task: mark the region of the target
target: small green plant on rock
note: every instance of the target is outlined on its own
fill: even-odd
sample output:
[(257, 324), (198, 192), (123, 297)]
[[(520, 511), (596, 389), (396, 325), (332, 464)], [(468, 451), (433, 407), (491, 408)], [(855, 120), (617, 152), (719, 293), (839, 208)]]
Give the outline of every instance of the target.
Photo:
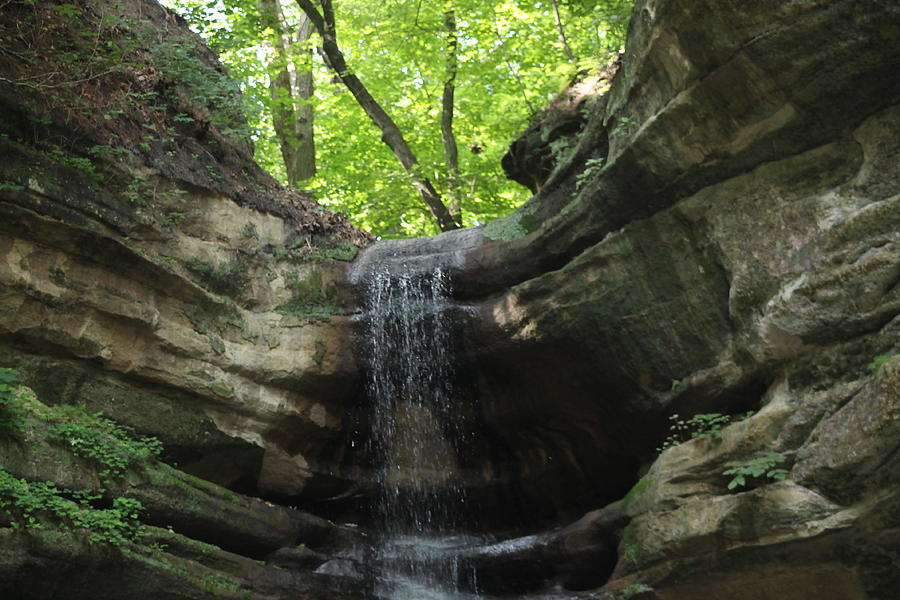
[(237, 296), (247, 283), (249, 278), (247, 271), (250, 265), (245, 255), (236, 255), (234, 259), (215, 264), (195, 257), (186, 262), (185, 266), (189, 272), (189, 277), (196, 283), (208, 291), (227, 296)]
[(321, 318), (327, 319), (343, 311), (338, 303), (336, 287), (324, 280), (319, 271), (314, 271), (302, 278), (299, 274), (289, 274), (285, 285), (291, 292), (291, 298), (277, 307), (276, 311), (286, 314), (291, 314), (304, 317)]
[(632, 127), (636, 124), (636, 119), (631, 117), (625, 116), (618, 119), (618, 124), (612, 129), (611, 134), (613, 136), (621, 136), (627, 134)]
[(165, 214), (164, 219), (166, 226), (170, 227), (176, 227), (186, 218), (186, 214), (183, 212), (172, 211)]
[(245, 224), (241, 232), (241, 236), (246, 239), (258, 239), (259, 235), (256, 226), (254, 222), (248, 220)]
[(27, 412), (22, 403), (20, 386), (16, 383), (20, 372), (9, 368), (0, 368), (0, 429), (4, 430), (14, 436), (19, 437), (25, 433), (25, 427)]
[(729, 475), (733, 476), (727, 487), (731, 490), (747, 485), (747, 478), (763, 478), (775, 481), (783, 480), (787, 477), (788, 471), (782, 468), (776, 468), (776, 465), (783, 463), (787, 458), (780, 453), (772, 451), (759, 453), (751, 459), (724, 471), (722, 475)]
[(13, 529), (42, 529), (48, 526), (58, 525), (85, 532), (88, 543), (102, 543), (118, 546), (130, 541), (135, 541), (145, 534), (145, 528), (140, 519), (140, 513), (143, 509), (141, 502), (133, 498), (118, 497), (113, 499), (111, 508), (105, 509), (94, 508), (91, 503), (99, 499), (102, 491), (72, 490), (61, 489), (51, 482), (40, 481), (32, 482), (15, 477), (0, 467), (0, 509), (10, 517)]
[(722, 428), (732, 422), (732, 416), (719, 413), (702, 413), (686, 419), (677, 414), (669, 416), (670, 426), (670, 434), (656, 451), (661, 452), (679, 445), (684, 442), (692, 439), (720, 437)]
[(882, 366), (895, 356), (900, 356), (900, 353), (892, 353), (888, 353), (882, 354), (875, 356), (871, 362), (868, 366), (868, 370), (873, 372), (878, 370)]
[(638, 530), (636, 525), (633, 521), (625, 529), (623, 533), (620, 551), (622, 559), (626, 562), (635, 566), (638, 562), (643, 549), (638, 534)]
[(577, 191), (580, 191), (583, 186), (591, 179), (598, 175), (603, 170), (604, 158), (601, 157), (588, 159), (585, 163), (584, 169), (575, 176), (575, 186)]
[(617, 600), (629, 600), (641, 594), (653, 592), (653, 588), (645, 584), (640, 583), (636, 583), (630, 585), (623, 589), (617, 597)]
[(339, 242), (331, 247), (319, 247), (309, 253), (309, 257), (318, 261), (331, 260), (344, 261), (348, 262), (353, 260), (359, 252), (359, 248), (350, 242)]
[(91, 413), (81, 407), (62, 405), (50, 409), (49, 422), (46, 433), (49, 438), (65, 441), (73, 454), (96, 462), (99, 467), (98, 474), (102, 480), (107, 481), (122, 477), (131, 463), (158, 456), (162, 450), (162, 443), (156, 438), (134, 439), (124, 430), (111, 420), (101, 417), (99, 413)]
[(73, 168), (80, 171), (95, 181), (101, 178), (100, 174), (97, 172), (93, 163), (89, 158), (71, 156), (58, 149), (52, 149), (46, 154), (50, 159), (63, 166)]
[(569, 137), (561, 137), (549, 143), (549, 148), (555, 164), (558, 165), (564, 162), (571, 154), (575, 147), (573, 139)]

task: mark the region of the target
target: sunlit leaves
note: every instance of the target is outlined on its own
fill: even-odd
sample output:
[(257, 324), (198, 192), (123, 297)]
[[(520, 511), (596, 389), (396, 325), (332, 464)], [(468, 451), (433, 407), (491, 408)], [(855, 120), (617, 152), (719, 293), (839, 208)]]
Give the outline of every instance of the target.
[[(578, 61), (573, 65), (561, 47), (549, 0), (389, 0), (382, 2), (339, 0), (335, 5), (339, 42), (349, 65), (398, 124), (432, 181), (444, 195), (449, 184), (440, 132), (440, 106), (445, 64), (444, 11), (455, 10), (459, 37), (459, 70), (457, 75), (454, 127), (459, 150), (464, 225), (483, 223), (503, 215), (528, 198), (528, 191), (504, 178), (499, 161), (513, 139), (526, 127), (535, 110), (539, 110), (580, 71), (596, 69), (609, 62), (622, 45), (633, 0), (560, 0), (560, 8), (570, 45)], [(380, 141), (380, 133), (340, 83), (333, 82), (333, 73), (316, 57), (314, 64), (316, 84), (315, 116), (318, 175), (304, 185), (314, 190), (323, 205), (348, 215), (356, 224), (376, 234), (389, 237), (437, 233), (437, 227), (418, 198), (401, 166)], [(284, 168), (271, 124), (272, 99), (267, 85), (276, 68), (271, 50), (264, 43), (271, 36), (255, 0), (169, 0), (209, 42), (244, 89), (250, 124), (255, 129), (256, 159), (265, 168), (284, 181)], [(285, 1), (284, 7), (297, 16), (297, 7)]]

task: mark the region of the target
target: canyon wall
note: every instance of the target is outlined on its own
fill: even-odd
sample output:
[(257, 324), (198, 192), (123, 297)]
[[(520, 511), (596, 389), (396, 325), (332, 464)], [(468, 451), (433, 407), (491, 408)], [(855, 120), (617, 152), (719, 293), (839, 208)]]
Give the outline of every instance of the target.
[[(478, 435), (462, 460), (471, 494), (484, 510), (480, 527), (513, 539), (461, 552), (462, 564), (477, 569), (484, 594), (610, 598), (890, 598), (899, 582), (900, 298), (900, 9), (890, 2), (640, 0), (635, 7), (626, 53), (607, 93), (598, 84), (555, 103), (510, 150), (510, 175), (530, 174), (535, 196), (515, 213), (489, 225), (418, 240), (374, 244), (356, 261), (415, 261), (449, 268), (465, 341), (457, 350), (459, 403)], [(352, 442), (366, 428), (357, 285), (348, 277), (351, 261), (371, 240), (300, 193), (281, 188), (254, 165), (240, 128), (212, 116), (228, 102), (198, 108), (187, 101), (196, 78), (172, 77), (173, 57), (145, 46), (128, 49), (147, 64), (64, 86), (26, 86), (23, 77), (36, 67), (19, 58), (48, 52), (20, 33), (28, 9), (68, 44), (74, 26), (58, 10), (3, 6), (4, 37), (20, 44), (0, 60), (2, 119), (0, 181), (0, 365), (16, 368), (45, 404), (82, 404), (165, 444), (164, 461), (181, 469), (161, 480), (156, 462), (118, 491), (144, 499), (153, 525), (236, 554), (206, 568), (238, 574), (216, 593), (240, 586), (255, 597), (362, 597), (365, 541), (357, 527), (338, 527), (310, 513), (365, 523), (373, 467)], [(84, 564), (83, 597), (119, 598), (128, 576), (160, 577), (159, 565), (124, 560), (123, 577), (99, 586), (112, 559), (93, 547), (64, 547), (4, 527), (4, 585), (28, 598), (82, 597), (65, 582), (35, 584), (60, 566)], [(220, 82), (220, 68), (177, 18), (150, 2), (125, 3), (111, 37), (133, 28), (179, 42), (209, 81)], [(721, 415), (717, 432), (659, 452), (675, 415)], [(70, 481), (41, 460), (18, 460), (11, 445), (2, 464), (17, 477), (86, 486), (91, 474)], [(206, 597), (209, 591), (170, 568), (171, 598)], [(201, 488), (202, 502), (164, 502), (184, 487)], [(278, 518), (271, 534), (250, 535), (241, 524)], [(755, 463), (769, 466), (730, 488), (729, 468), (750, 474)], [(105, 4), (83, 4), (83, 17), (105, 15)], [(229, 493), (242, 513), (218, 505)], [(175, 559), (194, 562), (183, 541)], [(281, 567), (240, 563), (240, 555)]]

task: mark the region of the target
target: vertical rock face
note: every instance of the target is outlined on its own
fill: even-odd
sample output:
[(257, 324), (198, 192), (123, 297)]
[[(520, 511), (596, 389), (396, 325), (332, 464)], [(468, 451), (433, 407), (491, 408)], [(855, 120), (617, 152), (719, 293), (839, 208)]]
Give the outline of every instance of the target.
[[(607, 95), (585, 100), (586, 119), (555, 120), (516, 145), (514, 167), (539, 194), (498, 223), (423, 240), (376, 244), (361, 260), (427, 261), (448, 268), (456, 301), (468, 306), (466, 339), (456, 358), (456, 386), (479, 433), (461, 477), (488, 525), (532, 535), (460, 552), (461, 569), (477, 571), (482, 592), (523, 595), (545, 588), (559, 597), (589, 588), (595, 598), (817, 598), (886, 600), (896, 595), (900, 549), (900, 441), (900, 11), (895, 2), (640, 0), (635, 7), (626, 55)], [(151, 2), (124, 2), (106, 33), (136, 65), (89, 79), (56, 80), (71, 66), (34, 62), (54, 44), (80, 44), (75, 21), (46, 3), (1, 7), (0, 98), (0, 364), (17, 367), (42, 400), (85, 405), (166, 443), (168, 460), (195, 475), (231, 488), (336, 514), (371, 497), (371, 465), (350, 446), (351, 415), (363, 413), (355, 286), (347, 280), (347, 263), (369, 239), (301, 194), (281, 189), (252, 163), (222, 88), (220, 68), (173, 16)], [(288, 568), (288, 573), (216, 554), (260, 597), (361, 597), (354, 545), (364, 539), (317, 520), (300, 529), (296, 514), (238, 496), (233, 510), (221, 487), (185, 495), (190, 511), (164, 502), (197, 483), (157, 467), (130, 484), (152, 507), (160, 525), (202, 523), (186, 534)], [(90, 577), (101, 580), (109, 558), (1, 529), (3, 581), (23, 582), (42, 565), (89, 565)], [(673, 413), (684, 422), (697, 413), (730, 415), (708, 434), (659, 453)], [(4, 467), (31, 479), (61, 477), (39, 463), (4, 458)], [(559, 135), (572, 137), (572, 151), (557, 162), (541, 145)], [(218, 93), (204, 108), (187, 102), (197, 81)], [(84, 23), (107, 13), (105, 3), (77, 3)], [(41, 24), (54, 24), (42, 47), (22, 32)], [(126, 561), (124, 572), (158, 579), (157, 568)], [(208, 597), (194, 584), (157, 597)], [(179, 55), (200, 70), (185, 78)], [(95, 597), (118, 598), (116, 587), (105, 586)], [(539, 534), (542, 524), (573, 521), (580, 520)], [(270, 523), (253, 534), (251, 522)]]

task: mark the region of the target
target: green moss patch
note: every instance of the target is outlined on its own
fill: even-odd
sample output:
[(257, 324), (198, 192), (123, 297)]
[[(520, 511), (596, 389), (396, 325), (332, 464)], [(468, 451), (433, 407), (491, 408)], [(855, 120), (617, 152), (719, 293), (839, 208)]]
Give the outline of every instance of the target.
[(337, 291), (334, 286), (325, 282), (320, 271), (313, 271), (305, 277), (294, 274), (288, 276), (286, 286), (291, 292), (291, 299), (275, 308), (280, 313), (304, 317), (325, 318), (344, 312), (337, 302)]
[(249, 258), (239, 254), (232, 260), (214, 264), (208, 261), (194, 258), (185, 263), (190, 278), (196, 283), (208, 291), (232, 297), (237, 296), (246, 286), (249, 280), (248, 271), (250, 267)]
[(639, 496), (646, 492), (652, 486), (652, 480), (649, 476), (644, 476), (630, 489), (623, 499), (624, 503), (627, 504), (634, 500)]
[(211, 303), (204, 306), (192, 305), (185, 311), (185, 315), (191, 323), (195, 330), (200, 333), (224, 335), (231, 326), (243, 333), (247, 327), (239, 308), (233, 303), (229, 301), (224, 301), (219, 303)]
[(539, 229), (541, 223), (534, 214), (536, 210), (536, 206), (532, 204), (522, 207), (511, 214), (491, 222), (485, 225), (483, 232), (488, 239), (496, 241), (509, 241), (521, 238)]

